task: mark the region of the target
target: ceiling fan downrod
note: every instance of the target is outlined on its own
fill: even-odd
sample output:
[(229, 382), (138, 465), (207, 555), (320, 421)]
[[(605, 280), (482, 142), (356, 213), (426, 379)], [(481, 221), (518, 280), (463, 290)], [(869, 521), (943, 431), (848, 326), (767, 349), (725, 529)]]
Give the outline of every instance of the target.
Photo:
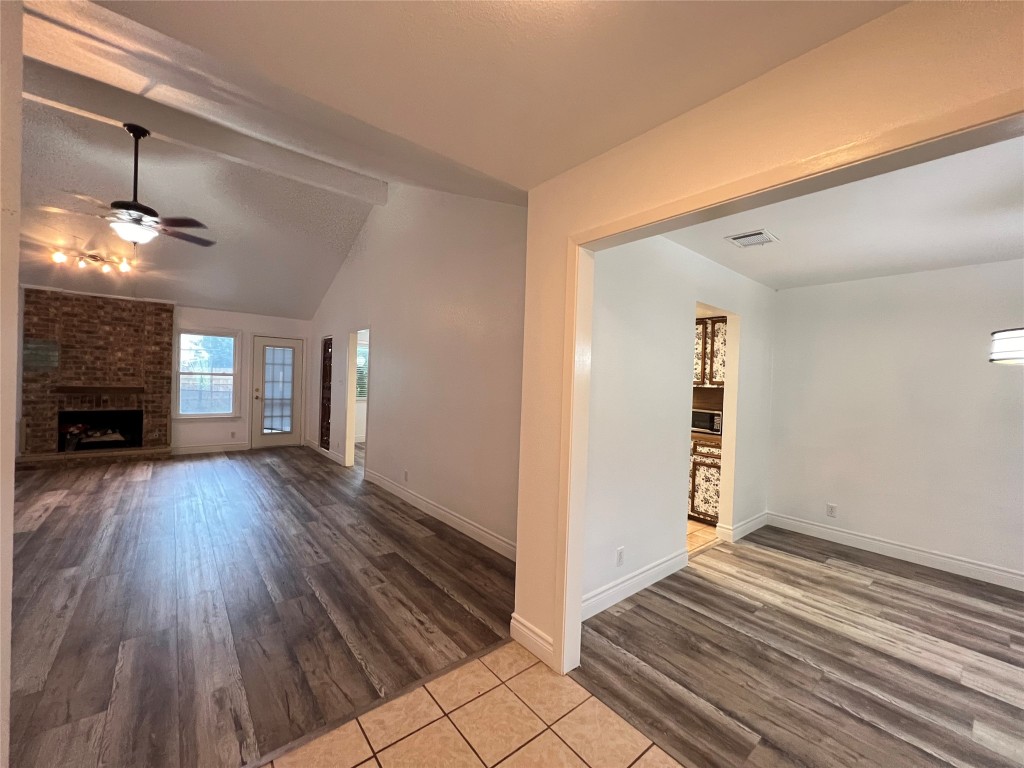
[(150, 131), (142, 126), (131, 123), (126, 123), (122, 126), (134, 139), (133, 189), (133, 195), (132, 202), (138, 203), (138, 180), (139, 158), (139, 144), (142, 139), (150, 135)]

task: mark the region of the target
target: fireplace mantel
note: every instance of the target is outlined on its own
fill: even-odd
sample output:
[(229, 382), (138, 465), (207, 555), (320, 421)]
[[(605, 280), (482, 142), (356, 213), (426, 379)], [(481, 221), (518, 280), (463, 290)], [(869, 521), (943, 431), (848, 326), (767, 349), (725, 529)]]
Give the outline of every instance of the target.
[(59, 385), (52, 388), (53, 393), (60, 394), (145, 394), (145, 386), (103, 385), (98, 386), (92, 385)]

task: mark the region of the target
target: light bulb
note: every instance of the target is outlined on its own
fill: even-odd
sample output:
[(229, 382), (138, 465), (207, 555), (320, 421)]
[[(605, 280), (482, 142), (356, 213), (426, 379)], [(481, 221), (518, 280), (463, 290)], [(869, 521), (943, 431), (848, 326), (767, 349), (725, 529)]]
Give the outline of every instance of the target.
[(54, 263), (60, 264), (65, 263), (68, 257), (63, 252), (57, 251), (52, 254), (52, 259)]
[(119, 265), (119, 269), (122, 273), (126, 273), (130, 271), (131, 267), (127, 261), (128, 260), (123, 260)]
[(77, 261), (77, 265), (79, 269), (83, 269), (86, 268), (87, 264), (86, 260), (82, 257), (78, 257)]
[(109, 273), (113, 270), (112, 269), (109, 263), (104, 263), (101, 268), (102, 273)]
[(128, 242), (136, 244), (144, 244), (149, 242), (159, 234), (157, 230), (132, 221), (111, 221), (110, 226), (120, 238)]

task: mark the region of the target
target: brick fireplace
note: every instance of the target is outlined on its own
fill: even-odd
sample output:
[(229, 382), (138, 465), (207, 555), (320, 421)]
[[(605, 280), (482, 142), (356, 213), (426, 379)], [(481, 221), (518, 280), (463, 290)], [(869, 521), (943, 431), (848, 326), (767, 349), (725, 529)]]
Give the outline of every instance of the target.
[[(62, 433), (61, 414), (74, 413), (77, 424), (116, 422), (120, 413), (141, 411), (141, 435), (132, 434), (131, 445), (110, 440), (110, 447), (169, 448), (173, 354), (173, 304), (128, 300), (35, 289), (24, 289), (22, 391), (23, 455), (54, 454), (67, 447), (66, 426)], [(109, 411), (88, 418), (88, 412)], [(134, 417), (121, 424), (135, 425)], [(122, 427), (122, 431), (131, 432), (134, 426)]]

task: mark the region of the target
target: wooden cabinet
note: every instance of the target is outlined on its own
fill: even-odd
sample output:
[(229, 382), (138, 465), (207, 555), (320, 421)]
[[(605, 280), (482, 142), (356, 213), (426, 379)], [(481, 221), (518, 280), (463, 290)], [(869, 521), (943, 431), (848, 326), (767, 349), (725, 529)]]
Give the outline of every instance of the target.
[(694, 362), (693, 386), (724, 386), (727, 325), (727, 320), (724, 316), (697, 319), (695, 327)]
[(708, 340), (707, 335), (708, 326), (703, 320), (697, 320), (695, 328), (694, 369), (693, 385), (698, 386), (705, 384), (705, 348)]
[(716, 442), (693, 439), (691, 450), (689, 517), (712, 524), (717, 524), (721, 471), (721, 446)]

